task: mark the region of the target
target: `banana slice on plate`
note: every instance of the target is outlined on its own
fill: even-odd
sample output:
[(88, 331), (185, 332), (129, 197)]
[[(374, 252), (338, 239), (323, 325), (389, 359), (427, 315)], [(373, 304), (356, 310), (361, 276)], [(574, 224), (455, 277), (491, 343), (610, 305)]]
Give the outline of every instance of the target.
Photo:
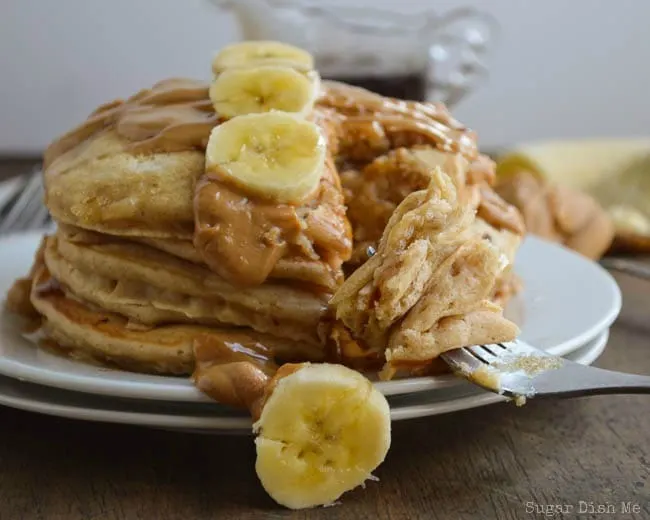
[(361, 485), (372, 476), (371, 472), (384, 460), (391, 443), (391, 427), (389, 406), (385, 398), (367, 379), (357, 372), (339, 364), (306, 364), (282, 367), (278, 373), (270, 394), (266, 399), (259, 419), (254, 425), (254, 430), (258, 435), (255, 442), (257, 454), (256, 472), (268, 494), (280, 504), (292, 509), (297, 509), (331, 504), (345, 492)]
[(285, 43), (274, 41), (247, 41), (226, 46), (213, 58), (212, 65), (213, 74), (218, 75), (227, 69), (245, 66), (271, 65), (281, 65), (288, 66), (301, 71), (314, 70), (314, 60), (312, 55), (303, 49)]
[(206, 172), (215, 174), (247, 191), (284, 203), (300, 203), (317, 189), (323, 171), (326, 154), (326, 141), (316, 124), (294, 115), (282, 111), (238, 116), (214, 128), (211, 133), (206, 150)]
[(210, 98), (217, 113), (228, 118), (232, 118), (238, 115), (267, 112), (275, 110), (305, 115), (312, 111), (319, 89), (319, 82), (315, 73), (303, 74), (290, 67), (273, 65), (265, 65), (253, 67), (228, 69), (214, 79), (209, 91)]

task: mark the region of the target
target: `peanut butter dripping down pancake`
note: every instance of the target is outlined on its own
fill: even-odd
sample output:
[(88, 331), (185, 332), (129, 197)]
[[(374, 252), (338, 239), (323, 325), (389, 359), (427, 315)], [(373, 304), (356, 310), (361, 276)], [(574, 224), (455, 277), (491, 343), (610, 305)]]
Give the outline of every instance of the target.
[(197, 184), (195, 199), (195, 228), (194, 243), (211, 269), (233, 283), (240, 285), (258, 285), (266, 280), (279, 260), (284, 257), (320, 260), (328, 263), (333, 273), (350, 257), (352, 244), (350, 227), (346, 219), (339, 179), (333, 161), (328, 158), (317, 192), (300, 206), (279, 203), (246, 193), (213, 174), (206, 174)]
[(211, 130), (220, 120), (213, 108), (208, 96), (208, 85), (192, 79), (175, 78), (159, 82), (150, 89), (143, 90), (126, 100), (117, 100), (101, 106), (83, 123), (52, 143), (45, 152), (43, 168), (56, 170), (56, 161), (66, 155), (78, 153), (83, 149), (83, 145), (102, 132), (114, 130), (127, 140), (126, 150), (134, 154), (144, 154), (156, 152), (171, 152), (197, 149), (204, 150)]
[[(351, 255), (351, 233), (345, 215), (339, 179), (331, 157), (327, 162), (318, 190), (300, 205), (279, 204), (246, 193), (213, 175), (205, 175), (196, 184), (194, 195), (194, 245), (207, 264), (224, 278), (238, 285), (258, 285), (266, 280), (280, 258), (294, 259), (298, 262), (322, 262), (331, 270), (330, 279), (340, 278), (339, 266)], [(208, 95), (208, 86), (202, 82), (186, 79), (169, 79), (124, 101), (116, 101), (102, 106), (81, 125), (54, 142), (45, 153), (46, 176), (55, 176), (82, 154), (87, 147), (103, 133), (115, 132), (122, 141), (122, 150), (135, 156), (193, 150), (204, 152), (212, 129), (224, 120), (215, 112)], [(312, 116), (330, 139), (330, 148), (334, 151), (336, 144), (331, 139), (334, 134), (328, 127), (333, 122), (316, 114)]]
[(452, 117), (443, 105), (434, 103), (426, 103), (387, 98), (364, 89), (333, 81), (324, 82), (323, 94), (319, 102), (321, 106), (333, 109), (344, 117), (343, 128), (360, 125), (378, 130), (377, 124), (388, 133), (401, 134), (411, 145), (420, 142), (432, 144), (440, 150), (462, 154), (469, 159), (474, 159), (478, 154), (475, 135)]
[(251, 410), (252, 416), (258, 416), (261, 409), (261, 398), (270, 379), (279, 367), (273, 360), (273, 353), (269, 346), (248, 334), (231, 332), (223, 335), (201, 336), (195, 341), (194, 350), (196, 364), (192, 378), (197, 388), (221, 403)]

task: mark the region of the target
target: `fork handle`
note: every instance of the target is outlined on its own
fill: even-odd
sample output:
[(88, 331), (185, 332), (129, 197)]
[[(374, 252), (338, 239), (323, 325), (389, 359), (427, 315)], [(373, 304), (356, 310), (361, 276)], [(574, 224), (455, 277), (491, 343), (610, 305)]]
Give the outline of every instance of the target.
[(571, 363), (572, 367), (574, 377), (568, 378), (564, 375), (560, 375), (562, 370), (544, 372), (532, 381), (536, 391), (534, 397), (564, 397), (611, 394), (650, 394), (650, 377), (646, 376), (630, 374), (613, 371)]

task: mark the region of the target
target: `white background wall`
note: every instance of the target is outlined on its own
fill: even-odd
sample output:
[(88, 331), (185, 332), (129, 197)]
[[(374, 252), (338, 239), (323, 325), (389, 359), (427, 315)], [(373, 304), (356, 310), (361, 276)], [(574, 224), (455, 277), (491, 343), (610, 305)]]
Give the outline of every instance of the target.
[[(85, 117), (97, 104), (113, 98), (126, 96), (166, 76), (208, 77), (211, 51), (239, 35), (232, 16), (221, 13), (205, 0), (0, 0), (0, 153), (40, 151), (50, 139)], [(392, 3), (414, 9), (431, 5), (442, 11), (469, 3), (494, 15), (502, 25), (501, 41), (490, 63), (492, 73), (489, 82), (459, 106), (455, 115), (478, 131), (483, 144), (491, 146), (549, 137), (628, 135), (650, 134), (650, 1), (646, 0), (406, 0), (366, 0), (367, 4), (387, 6)]]

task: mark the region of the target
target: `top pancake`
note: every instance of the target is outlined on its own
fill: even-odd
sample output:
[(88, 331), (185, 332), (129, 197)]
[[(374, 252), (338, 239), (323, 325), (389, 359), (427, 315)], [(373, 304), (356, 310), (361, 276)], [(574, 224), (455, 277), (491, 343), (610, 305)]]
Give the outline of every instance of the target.
[(46, 187), (46, 202), (54, 218), (62, 222), (116, 235), (189, 238), (193, 230), (193, 188), (204, 169), (204, 151), (210, 131), (219, 121), (208, 98), (207, 84), (193, 80), (171, 79), (141, 91), (125, 101), (119, 100), (101, 106), (81, 124), (50, 144), (45, 153), (44, 168)]
[(67, 153), (59, 158), (45, 170), (46, 190), (46, 203), (53, 217), (58, 221), (87, 229), (115, 235), (163, 238), (191, 238), (194, 226), (193, 207), (194, 185), (204, 170), (204, 154), (200, 151), (192, 151), (152, 153), (145, 155), (134, 155), (128, 151), (128, 141), (120, 136), (113, 130), (107, 130), (78, 149)]

